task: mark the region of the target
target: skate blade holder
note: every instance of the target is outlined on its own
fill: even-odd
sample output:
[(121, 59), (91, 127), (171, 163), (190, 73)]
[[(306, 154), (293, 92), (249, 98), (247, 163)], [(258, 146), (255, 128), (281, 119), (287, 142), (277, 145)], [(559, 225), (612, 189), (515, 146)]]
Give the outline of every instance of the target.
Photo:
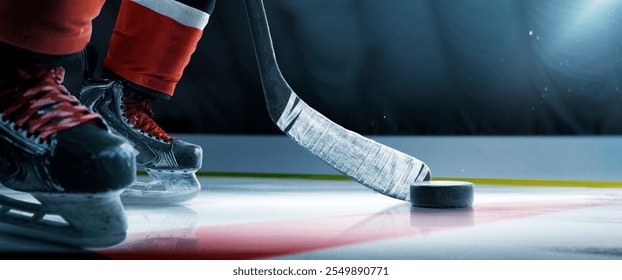
[(126, 237), (127, 223), (125, 213), (119, 197), (120, 191), (110, 191), (112, 192), (87, 194), (77, 193), (51, 193), (35, 192), (30, 194), (40, 203), (19, 200), (0, 194), (0, 221), (4, 233), (47, 241), (72, 247), (89, 248), (99, 248), (112, 246), (121, 243)]
[(410, 202), (412, 207), (435, 208), (462, 208), (469, 207), (472, 205), (474, 198), (473, 183), (462, 181), (425, 181), (421, 182), (417, 182), (410, 185)]

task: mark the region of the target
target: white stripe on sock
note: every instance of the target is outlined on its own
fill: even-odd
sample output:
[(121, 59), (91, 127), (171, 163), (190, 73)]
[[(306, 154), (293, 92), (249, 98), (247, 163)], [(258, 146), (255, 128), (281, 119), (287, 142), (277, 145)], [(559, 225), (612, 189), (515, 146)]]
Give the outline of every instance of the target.
[(131, 0), (131, 1), (147, 8), (172, 19), (184, 25), (203, 30), (208, 23), (210, 15), (204, 12), (194, 8), (173, 0)]

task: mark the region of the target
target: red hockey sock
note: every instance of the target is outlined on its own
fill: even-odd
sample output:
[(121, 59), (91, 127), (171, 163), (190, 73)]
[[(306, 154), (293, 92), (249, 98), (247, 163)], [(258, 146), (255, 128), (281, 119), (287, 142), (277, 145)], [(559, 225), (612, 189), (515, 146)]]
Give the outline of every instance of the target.
[(63, 0), (44, 1), (38, 0), (1, 0), (0, 5), (0, 41), (7, 44), (35, 53), (50, 55), (66, 55), (76, 53), (82, 50), (90, 39), (92, 30), (91, 22), (99, 13), (105, 0), (91, 0), (85, 1)]
[(172, 0), (123, 0), (108, 52), (103, 64), (111, 71), (135, 84), (173, 96), (174, 89), (191, 57), (195, 49), (209, 18), (209, 14)]

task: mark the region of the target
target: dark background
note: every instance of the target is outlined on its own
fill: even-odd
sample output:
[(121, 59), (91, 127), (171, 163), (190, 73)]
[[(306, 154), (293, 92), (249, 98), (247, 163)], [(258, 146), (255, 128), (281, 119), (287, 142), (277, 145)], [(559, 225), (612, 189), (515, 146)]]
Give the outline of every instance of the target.
[[(289, 0), (265, 0), (277, 55), (284, 75), (296, 93), (311, 106), (337, 123), (362, 134), (418, 135), (587, 135), (622, 134), (622, 5), (614, 0)], [(156, 119), (168, 132), (224, 134), (280, 134), (268, 117), (259, 83), (243, 0), (220, 0), (172, 100), (155, 105)], [(94, 24), (93, 42), (104, 56), (120, 0), (109, 0)], [(77, 79), (69, 77), (69, 87), (75, 86)]]

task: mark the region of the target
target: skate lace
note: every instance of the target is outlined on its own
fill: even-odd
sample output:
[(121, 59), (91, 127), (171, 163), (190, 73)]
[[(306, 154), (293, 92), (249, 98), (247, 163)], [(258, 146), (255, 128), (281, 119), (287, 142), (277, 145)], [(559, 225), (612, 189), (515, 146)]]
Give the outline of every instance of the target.
[(41, 140), (48, 140), (49, 135), (86, 123), (95, 123), (100, 120), (99, 116), (80, 104), (79, 100), (70, 94), (66, 88), (61, 84), (64, 78), (64, 69), (60, 67), (50, 68), (34, 67), (34, 70), (17, 69), (18, 82), (0, 81), (0, 85), (11, 83), (7, 88), (0, 90), (0, 103), (3, 108), (2, 122), (11, 121), (15, 123), (14, 130), (19, 131), (27, 131), (26, 137), (37, 137)]
[(132, 126), (133, 128), (137, 129), (146, 134), (157, 139), (167, 142), (175, 139), (175, 138), (166, 133), (152, 118), (154, 115), (151, 105), (147, 99), (136, 99), (125, 96), (122, 99), (122, 103), (123, 115)]

